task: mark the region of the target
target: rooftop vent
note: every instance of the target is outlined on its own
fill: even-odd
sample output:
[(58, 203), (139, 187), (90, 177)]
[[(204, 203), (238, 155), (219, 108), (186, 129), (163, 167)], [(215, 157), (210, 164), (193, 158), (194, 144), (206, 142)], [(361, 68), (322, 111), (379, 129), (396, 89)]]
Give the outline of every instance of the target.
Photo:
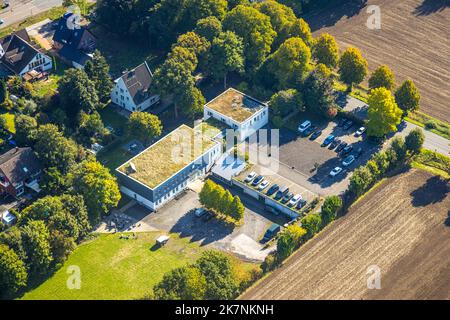
[(129, 173), (133, 173), (137, 172), (137, 170), (134, 164), (135, 163), (130, 162), (129, 164), (128, 171)]

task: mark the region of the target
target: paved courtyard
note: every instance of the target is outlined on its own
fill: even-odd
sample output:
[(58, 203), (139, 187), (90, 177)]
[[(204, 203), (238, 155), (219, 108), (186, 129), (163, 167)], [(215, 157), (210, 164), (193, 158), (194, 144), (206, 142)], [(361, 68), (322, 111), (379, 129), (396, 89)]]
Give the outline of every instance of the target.
[(260, 241), (267, 228), (274, 222), (284, 225), (287, 221), (284, 217), (275, 215), (266, 211), (264, 205), (231, 187), (230, 192), (239, 195), (245, 207), (244, 222), (241, 227), (232, 227), (219, 220), (213, 218), (207, 221), (201, 218), (196, 217), (194, 213), (195, 208), (201, 207), (198, 198), (198, 194), (192, 190), (187, 190), (181, 197), (173, 200), (156, 212), (152, 212), (148, 209), (138, 204), (130, 205), (123, 213), (132, 221), (135, 228), (131, 228), (129, 231), (161, 230), (172, 233), (178, 233), (182, 237), (188, 237), (193, 241), (198, 241), (203, 246), (207, 246), (229, 252), (245, 260), (257, 262), (263, 261), (267, 254), (275, 248), (270, 246), (266, 247)]

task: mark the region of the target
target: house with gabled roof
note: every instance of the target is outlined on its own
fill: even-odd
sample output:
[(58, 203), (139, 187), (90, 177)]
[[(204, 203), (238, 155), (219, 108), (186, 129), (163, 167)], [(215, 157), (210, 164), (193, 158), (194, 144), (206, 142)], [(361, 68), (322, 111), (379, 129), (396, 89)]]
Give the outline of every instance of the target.
[(147, 110), (156, 105), (160, 100), (160, 96), (154, 92), (152, 87), (153, 81), (153, 75), (147, 63), (145, 62), (130, 71), (124, 72), (121, 77), (118, 78), (114, 81), (115, 85), (111, 93), (111, 101), (115, 104), (125, 109), (130, 112)]
[(42, 165), (30, 147), (21, 148), (17, 147), (0, 155), (0, 193), (9, 194), (16, 197), (22, 195), (25, 191), (25, 186), (37, 192), (40, 192), (38, 181), (42, 170)]
[(0, 64), (2, 68), (2, 73), (4, 76), (9, 75), (17, 75), (23, 77), (28, 73), (39, 72), (39, 73), (51, 70), (53, 66), (51, 58), (41, 51), (38, 47), (33, 45), (31, 40), (26, 30), (24, 29), (0, 39)]
[(96, 47), (96, 39), (92, 33), (84, 26), (80, 25), (76, 15), (73, 13), (66, 13), (59, 21), (53, 37), (53, 46), (62, 60), (76, 68), (83, 69), (88, 61), (92, 59), (92, 54)]

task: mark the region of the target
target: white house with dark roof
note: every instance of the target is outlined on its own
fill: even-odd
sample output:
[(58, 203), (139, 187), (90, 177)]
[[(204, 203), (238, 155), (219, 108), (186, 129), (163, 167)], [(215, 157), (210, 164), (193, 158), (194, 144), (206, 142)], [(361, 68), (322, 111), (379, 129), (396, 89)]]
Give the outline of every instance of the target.
[(48, 56), (40, 51), (38, 48), (33, 46), (26, 30), (21, 30), (0, 39), (0, 66), (2, 67), (6, 74), (24, 76), (30, 72), (44, 72), (52, 69), (52, 59)]
[(122, 76), (115, 80), (115, 85), (111, 93), (111, 99), (113, 103), (131, 112), (138, 111), (144, 111), (157, 104), (160, 100), (159, 95), (152, 91), (151, 87), (153, 80), (153, 75), (149, 67), (146, 62), (144, 62), (133, 70), (124, 72)]
[(204, 120), (211, 118), (213, 118), (229, 126), (230, 128), (235, 130), (235, 133), (239, 141), (243, 141), (263, 127), (268, 123), (269, 115), (268, 105), (249, 96), (233, 88), (230, 88), (225, 91), (207, 103), (204, 107)]

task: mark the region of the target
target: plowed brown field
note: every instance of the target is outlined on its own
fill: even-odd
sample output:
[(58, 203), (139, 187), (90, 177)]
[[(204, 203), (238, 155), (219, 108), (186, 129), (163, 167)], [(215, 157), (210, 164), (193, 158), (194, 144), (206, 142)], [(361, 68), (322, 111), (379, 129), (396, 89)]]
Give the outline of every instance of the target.
[[(422, 95), (421, 107), (423, 112), (450, 123), (450, 2), (443, 0), (368, 0), (366, 6), (356, 8), (352, 5), (340, 5), (323, 10), (314, 15), (304, 17), (310, 24), (316, 37), (322, 32), (327, 32), (335, 36), (340, 46), (344, 49), (349, 46), (355, 46), (361, 49), (363, 55), (369, 62), (369, 67), (371, 71), (381, 64), (386, 64), (393, 69), (397, 77), (397, 84), (408, 78), (414, 79)], [(366, 27), (366, 22), (370, 14), (366, 12), (369, 5), (379, 5), (381, 12), (381, 30), (371, 30)]]
[[(306, 244), (280, 268), (245, 293), (241, 299), (409, 299), (450, 299), (450, 184), (426, 172), (415, 169), (390, 179), (366, 196), (349, 211), (346, 216), (339, 219)], [(381, 269), (381, 289), (367, 289), (367, 269), (374, 264)]]

